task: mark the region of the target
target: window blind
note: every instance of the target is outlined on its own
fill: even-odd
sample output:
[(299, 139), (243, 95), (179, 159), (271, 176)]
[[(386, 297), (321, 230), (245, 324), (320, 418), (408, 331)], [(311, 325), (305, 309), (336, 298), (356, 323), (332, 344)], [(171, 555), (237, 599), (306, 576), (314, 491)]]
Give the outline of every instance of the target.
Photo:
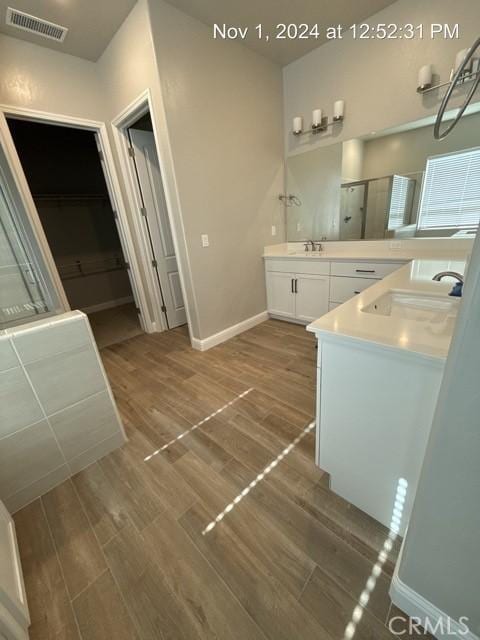
[(398, 229), (406, 224), (408, 195), (409, 195), (409, 179), (403, 176), (395, 175), (393, 177), (389, 212), (388, 219), (388, 230)]
[(433, 229), (468, 228), (474, 228), (478, 226), (480, 219), (480, 148), (477, 148), (428, 158), (421, 199), (418, 221), (418, 228), (422, 230)]

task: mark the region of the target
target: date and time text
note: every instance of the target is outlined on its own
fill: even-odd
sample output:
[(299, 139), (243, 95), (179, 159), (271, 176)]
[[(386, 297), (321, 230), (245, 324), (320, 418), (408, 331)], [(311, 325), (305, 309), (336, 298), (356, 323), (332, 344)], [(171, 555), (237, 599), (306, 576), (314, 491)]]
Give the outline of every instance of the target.
[(460, 38), (460, 31), (459, 24), (434, 23), (428, 24), (419, 24), (407, 23), (403, 24), (387, 23), (379, 23), (375, 24), (361, 23), (346, 27), (341, 25), (323, 26), (318, 24), (294, 23), (280, 23), (269, 29), (260, 23), (253, 26), (239, 26), (214, 23), (213, 28), (213, 38), (224, 40), (244, 40), (252, 36), (267, 42), (271, 40), (303, 40), (307, 39), (316, 40), (338, 40), (348, 36), (356, 40), (388, 40), (437, 39), (454, 40)]

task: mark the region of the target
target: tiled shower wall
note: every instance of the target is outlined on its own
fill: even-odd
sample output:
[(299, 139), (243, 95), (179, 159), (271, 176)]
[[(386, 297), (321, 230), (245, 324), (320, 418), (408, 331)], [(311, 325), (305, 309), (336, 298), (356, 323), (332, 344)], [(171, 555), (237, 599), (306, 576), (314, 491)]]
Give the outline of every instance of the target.
[(92, 336), (87, 317), (81, 312), (75, 311), (54, 318), (7, 330), (0, 333), (0, 498), (12, 513), (48, 490), (125, 442), (125, 434)]

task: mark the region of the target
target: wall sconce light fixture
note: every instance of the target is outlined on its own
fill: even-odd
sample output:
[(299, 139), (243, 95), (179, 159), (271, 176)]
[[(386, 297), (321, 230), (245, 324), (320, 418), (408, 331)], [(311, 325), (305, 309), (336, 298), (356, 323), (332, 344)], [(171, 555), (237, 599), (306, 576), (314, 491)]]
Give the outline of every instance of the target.
[(418, 81), (417, 92), (421, 93), (428, 89), (432, 88), (433, 69), (431, 64), (428, 64), (421, 67), (418, 74)]
[(312, 131), (318, 132), (320, 130), (325, 130), (325, 123), (324, 121), (325, 119), (322, 114), (322, 109), (316, 109), (312, 111)]
[(335, 122), (339, 122), (343, 120), (344, 118), (344, 114), (345, 104), (344, 100), (337, 100), (334, 104), (334, 112), (333, 119)]
[(324, 132), (332, 125), (342, 122), (344, 120), (345, 100), (337, 100), (333, 106), (333, 119), (329, 123), (328, 116), (323, 115), (322, 109), (317, 108), (312, 111), (312, 123), (311, 128), (305, 131), (303, 129), (303, 116), (298, 116), (294, 117), (292, 131), (295, 136), (298, 136), (304, 134), (316, 134)]
[[(467, 49), (463, 49), (457, 53), (455, 60), (455, 64), (454, 68), (451, 73), (451, 79), (454, 73), (461, 67), (463, 62), (464, 62), (469, 50)], [(467, 75), (472, 73), (474, 60), (470, 59), (463, 69), (461, 73), (461, 78), (464, 79)]]
[[(449, 81), (434, 85), (432, 84), (433, 74), (433, 68), (430, 63), (421, 67), (418, 74), (418, 79), (417, 92), (422, 94), (427, 93), (446, 86), (450, 85), (455, 74), (465, 62), (469, 49), (463, 49), (457, 53), (455, 60), (455, 64), (450, 73)], [(480, 57), (472, 56), (468, 62), (464, 67), (459, 78), (458, 83), (462, 84), (473, 81), (480, 73)]]
[(293, 118), (293, 133), (296, 135), (300, 135), (303, 131), (303, 117), (299, 116)]

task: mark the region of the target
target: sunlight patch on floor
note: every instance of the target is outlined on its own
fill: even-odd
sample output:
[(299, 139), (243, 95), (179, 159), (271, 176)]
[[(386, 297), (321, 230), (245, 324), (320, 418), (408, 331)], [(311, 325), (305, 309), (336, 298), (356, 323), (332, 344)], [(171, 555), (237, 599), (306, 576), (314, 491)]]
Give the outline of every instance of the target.
[(174, 438), (143, 459), (147, 462), (155, 456), (164, 451), (177, 442), (197, 429), (202, 425), (222, 412), (226, 409), (234, 404), (241, 399), (247, 396), (254, 389), (249, 387), (249, 389), (235, 397), (234, 399), (224, 405), (214, 412)]
[(343, 640), (352, 640), (356, 632), (357, 626), (363, 616), (364, 610), (368, 603), (372, 592), (375, 588), (377, 579), (381, 574), (384, 566), (393, 547), (393, 544), (399, 533), (407, 491), (408, 483), (406, 479), (400, 478), (398, 481), (393, 511), (388, 535), (373, 567), (371, 573), (359, 598), (358, 602), (353, 611), (351, 619), (347, 625), (344, 632)]
[(271, 462), (262, 470), (250, 484), (246, 487), (226, 506), (224, 510), (217, 515), (216, 518), (209, 523), (202, 532), (202, 536), (213, 530), (217, 523), (218, 523), (245, 497), (254, 489), (256, 485), (268, 475), (299, 443), (308, 433), (312, 431), (316, 422), (312, 422)]

